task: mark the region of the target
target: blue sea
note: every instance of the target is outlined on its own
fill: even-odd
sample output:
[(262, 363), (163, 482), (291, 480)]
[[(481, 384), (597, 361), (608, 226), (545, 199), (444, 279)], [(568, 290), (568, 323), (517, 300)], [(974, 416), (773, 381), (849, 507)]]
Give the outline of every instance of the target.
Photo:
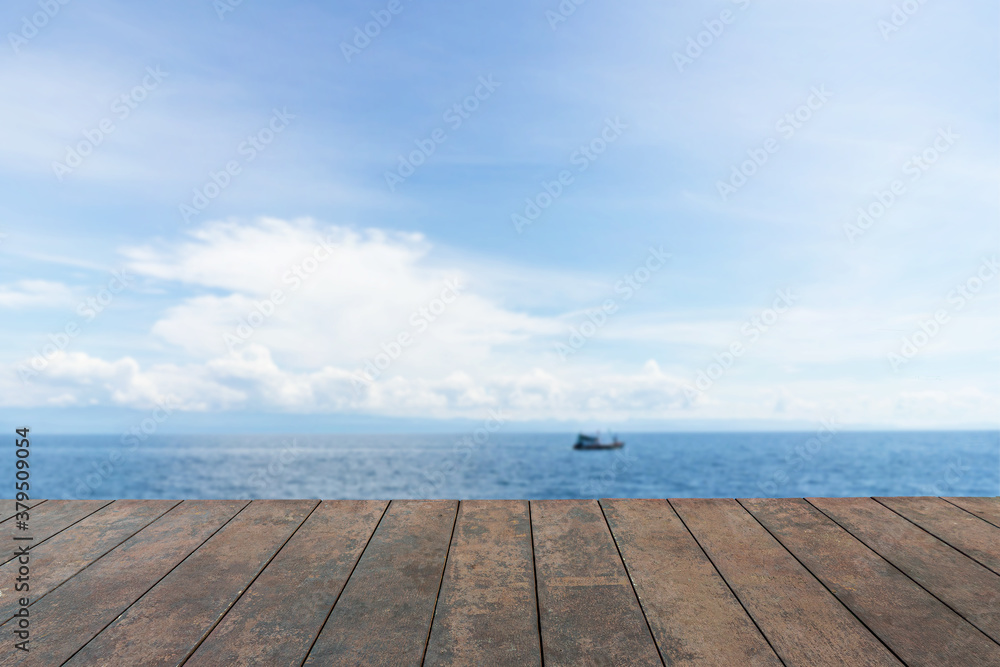
[(952, 432), (729, 433), (623, 433), (624, 449), (607, 451), (573, 451), (574, 434), (491, 434), (477, 442), (474, 435), (261, 435), (152, 436), (143, 441), (112, 436), (34, 436), (31, 448), (32, 496), (40, 498), (458, 498), (743, 497), (949, 495), (1000, 496), (1000, 432)]

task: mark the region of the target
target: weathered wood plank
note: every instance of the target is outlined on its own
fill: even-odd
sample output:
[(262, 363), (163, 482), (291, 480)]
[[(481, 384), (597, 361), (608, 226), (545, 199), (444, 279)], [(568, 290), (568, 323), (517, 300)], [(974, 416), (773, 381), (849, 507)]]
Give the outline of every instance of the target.
[(1000, 498), (996, 497), (946, 497), (945, 500), (961, 508), (1000, 528)]
[(306, 665), (421, 665), (458, 507), (456, 500), (412, 501), (392, 501), (309, 654)]
[[(60, 665), (145, 593), (158, 581), (235, 515), (247, 501), (185, 501), (30, 607), (32, 619), (31, 665)], [(1, 651), (0, 666), (28, 663), (26, 655), (12, 651)], [(0, 634), (10, 636), (11, 622), (0, 627)]]
[[(30, 582), (31, 600), (36, 601), (71, 577), (154, 521), (180, 502), (175, 500), (118, 500), (103, 508), (30, 550), (31, 577)], [(19, 597), (13, 587), (19, 562), (12, 560), (0, 567), (0, 623), (9, 620), (18, 608)]]
[(303, 661), (388, 505), (387, 501), (362, 501), (343, 500), (322, 502), (187, 661), (185, 667), (213, 667), (219, 665), (300, 665)]
[(533, 567), (528, 501), (494, 501), (470, 500), (461, 502), (426, 654), (424, 665), (485, 665), (523, 667), (542, 665)]
[[(10, 499), (0, 499), (0, 523), (4, 522), (12, 518), (17, 512), (17, 501)], [(22, 502), (21, 505), (26, 505), (30, 508), (45, 502), (45, 499), (39, 500), (30, 500)]]
[[(31, 549), (36, 547), (55, 535), (111, 503), (111, 500), (50, 500), (30, 509), (27, 531), (19, 530), (15, 522), (10, 521), (0, 524), (0, 533), (7, 544), (14, 544), (13, 536), (32, 536)], [(0, 558), (0, 565), (12, 560), (14, 549), (3, 552)]]
[(1000, 642), (1000, 577), (972, 559), (944, 543), (886, 507), (869, 498), (808, 498), (810, 502), (878, 554), (960, 614), (964, 618), (993, 639)]
[(256, 500), (237, 515), (70, 659), (66, 665), (134, 666), (140, 664), (145, 667), (177, 665), (193, 650), (318, 504), (316, 500)]
[[(803, 499), (749, 499), (741, 501), (755, 517), (905, 663), (912, 666), (961, 665), (1000, 665), (1000, 647), (833, 521)], [(927, 642), (928, 634), (939, 639), (933, 642)]]
[[(280, 512), (248, 520), (252, 509), (272, 502), (220, 501), (43, 501), (32, 513), (32, 650), (29, 658), (12, 650), (0, 653), (0, 665), (111, 664), (220, 664), (371, 664), (539, 664), (541, 651), (549, 664), (660, 664), (660, 654), (668, 664), (775, 665), (768, 640), (786, 665), (897, 664), (882, 642), (910, 664), (1000, 665), (1000, 530), (993, 522), (997, 499), (882, 498), (872, 499), (744, 500), (691, 500), (667, 501), (467, 501), (458, 508), (453, 501), (401, 501), (388, 505), (383, 501), (334, 501), (322, 504), (302, 523), (314, 501), (295, 520)], [(16, 606), (9, 584), (17, 562), (0, 566), (0, 633), (12, 638), (10, 616)], [(17, 526), (3, 521), (9, 538)]]
[(877, 497), (876, 500), (996, 573), (1000, 575), (1000, 528), (948, 502), (936, 497)]
[(782, 665), (778, 658), (701, 549), (688, 532), (666, 500), (602, 500), (601, 504), (657, 643), (667, 664), (730, 667), (738, 665)]
[(810, 667), (852, 665), (900, 665), (899, 661), (811, 574), (738, 503), (731, 499), (671, 499), (670, 502), (786, 665), (801, 665)]
[(10, 518), (16, 512), (16, 501), (12, 499), (0, 499), (0, 521), (4, 521)]
[(604, 517), (596, 500), (543, 500), (530, 502), (533, 532), (543, 654), (545, 665), (659, 665), (663, 664)]

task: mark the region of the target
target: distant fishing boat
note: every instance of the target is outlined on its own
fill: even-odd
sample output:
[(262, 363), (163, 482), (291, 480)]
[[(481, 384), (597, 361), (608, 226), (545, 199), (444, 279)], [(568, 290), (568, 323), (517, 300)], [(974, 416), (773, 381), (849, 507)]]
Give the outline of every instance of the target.
[(612, 440), (610, 443), (606, 442), (601, 442), (600, 435), (600, 431), (596, 435), (592, 436), (580, 433), (576, 442), (573, 447), (574, 449), (589, 450), (617, 449), (623, 447), (625, 443), (617, 438), (617, 435), (612, 436)]

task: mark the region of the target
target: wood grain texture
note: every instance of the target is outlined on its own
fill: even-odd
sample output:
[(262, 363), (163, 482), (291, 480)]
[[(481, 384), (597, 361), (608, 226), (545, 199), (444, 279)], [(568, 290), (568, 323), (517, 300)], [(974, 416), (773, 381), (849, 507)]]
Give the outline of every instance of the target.
[(745, 611), (666, 500), (602, 500), (601, 504), (657, 643), (667, 664), (715, 667), (782, 665), (780, 661)]
[(671, 503), (767, 638), (785, 664), (809, 667), (851, 665), (900, 665), (898, 661), (886, 647), (734, 499), (671, 499)]
[(423, 657), (458, 507), (456, 500), (414, 501), (392, 501), (308, 656), (305, 665), (420, 665)]
[[(106, 506), (30, 550), (31, 579), (30, 584), (31, 600), (36, 601), (71, 577), (154, 521), (180, 502), (173, 500), (119, 500)], [(0, 624), (10, 619), (17, 609), (19, 597), (13, 587), (19, 562), (12, 560), (0, 567)]]
[(492, 501), (470, 500), (461, 502), (424, 663), (428, 665), (484, 665), (528, 667), (541, 663), (528, 501)]
[[(937, 498), (766, 500), (444, 501), (41, 501), (29, 514), (36, 541), (31, 552), (31, 654), (14, 651), (12, 579), (17, 563), (0, 564), (0, 633), (10, 638), (9, 651), (0, 651), (0, 665), (301, 665), (644, 665), (902, 665), (886, 644), (910, 664), (1000, 665), (998, 634), (1000, 547), (1000, 528), (991, 522), (997, 499)], [(11, 538), (17, 521), (0, 521)]]
[(255, 500), (174, 569), (68, 661), (66, 665), (99, 665), (128, 667), (141, 664), (145, 667), (176, 665), (193, 650), (319, 502), (312, 500)]
[[(30, 664), (25, 655), (11, 651), (0, 652), (0, 665), (28, 664), (37, 665), (60, 665), (98, 633), (228, 521), (246, 505), (247, 501), (185, 501), (33, 605), (30, 610), (33, 617), (31, 659)], [(9, 622), (0, 627), (0, 633), (10, 634)]]
[(530, 502), (531, 508), (543, 654), (545, 665), (659, 665), (663, 664), (597, 500), (542, 500)]
[(1000, 575), (1000, 528), (940, 498), (932, 497), (878, 497), (876, 500), (996, 573)]
[[(36, 547), (55, 535), (111, 503), (111, 500), (50, 500), (29, 509), (28, 531), (19, 530), (15, 521), (0, 522), (0, 535), (6, 544), (14, 544), (14, 537), (32, 536), (31, 549)], [(8, 563), (14, 556), (14, 548), (0, 554), (0, 564)]]
[[(0, 499), (0, 523), (7, 521), (13, 517), (17, 511), (17, 501), (10, 499)], [(27, 505), (29, 508), (34, 507), (46, 501), (42, 499), (40, 500), (30, 500), (20, 503), (23, 505)]]
[(219, 665), (298, 665), (302, 663), (386, 508), (388, 501), (362, 501), (340, 500), (323, 502), (310, 516), (184, 665), (188, 667), (213, 667)]
[(995, 526), (1000, 527), (1000, 498), (996, 497), (947, 497), (943, 499), (979, 517)]
[[(741, 501), (768, 530), (876, 635), (908, 665), (924, 667), (955, 664), (967, 664), (1000, 666), (1000, 647), (857, 539), (803, 499), (786, 499), (774, 500), (748, 499)], [(932, 644), (925, 640), (928, 634), (940, 638)]]
[(882, 557), (954, 610), (994, 640), (1000, 642), (1000, 576), (870, 498), (809, 498), (810, 502)]

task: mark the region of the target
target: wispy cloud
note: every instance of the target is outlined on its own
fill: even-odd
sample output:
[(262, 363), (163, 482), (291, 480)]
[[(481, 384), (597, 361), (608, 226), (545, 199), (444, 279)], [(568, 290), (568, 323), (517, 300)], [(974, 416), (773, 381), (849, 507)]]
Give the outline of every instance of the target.
[(21, 280), (10, 284), (0, 285), (0, 308), (30, 308), (34, 307), (49, 308), (65, 306), (73, 301), (73, 291), (64, 284), (45, 280)]

